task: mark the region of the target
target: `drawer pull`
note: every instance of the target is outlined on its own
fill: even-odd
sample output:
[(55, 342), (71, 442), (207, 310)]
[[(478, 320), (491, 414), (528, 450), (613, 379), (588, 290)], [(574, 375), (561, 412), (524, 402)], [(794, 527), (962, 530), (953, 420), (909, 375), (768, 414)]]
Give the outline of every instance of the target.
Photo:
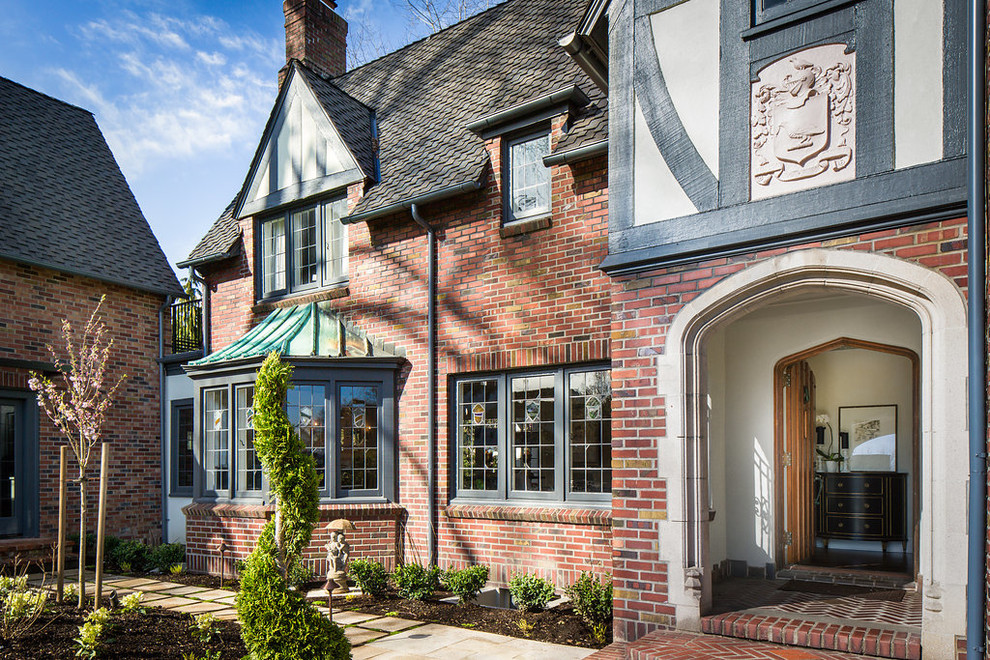
[(865, 482), (864, 483), (864, 489), (869, 489), (871, 485), (871, 483), (867, 481)]
[(843, 528), (844, 527), (844, 523), (843, 522), (839, 522), (838, 525), (839, 528)]
[(838, 506), (837, 504), (838, 508), (842, 508), (844, 507), (844, 503), (840, 502), (839, 501)]
[(844, 482), (840, 481), (836, 483), (838, 488), (842, 488), (844, 486)]
[(865, 509), (869, 509), (870, 507), (871, 506), (867, 503), (864, 503), (864, 507)]
[(870, 525), (869, 524), (865, 524), (864, 527), (866, 529), (870, 529)]

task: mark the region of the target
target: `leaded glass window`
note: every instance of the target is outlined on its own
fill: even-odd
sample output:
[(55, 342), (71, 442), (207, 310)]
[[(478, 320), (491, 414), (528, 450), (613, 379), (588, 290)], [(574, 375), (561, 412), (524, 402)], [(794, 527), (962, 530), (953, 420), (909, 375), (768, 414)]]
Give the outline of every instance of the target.
[(316, 209), (310, 208), (291, 214), (294, 271), (293, 284), (294, 288), (306, 287), (316, 282), (319, 272), (319, 263), (317, 255), (317, 232)]
[(549, 154), (550, 148), (549, 134), (545, 133), (540, 135), (509, 142), (508, 151), (508, 193), (509, 213), (506, 220), (510, 222), (550, 212), (550, 170), (543, 163), (543, 157)]
[(499, 412), (497, 379), (462, 382), (458, 384), (457, 412), (459, 440), (459, 488), (464, 490), (493, 491), (498, 488), (498, 463), (499, 459), (498, 436)]
[(254, 442), (253, 410), (254, 386), (242, 386), (236, 388), (236, 422), (237, 482), (236, 489), (241, 492), (262, 491), (262, 467), (259, 459), (255, 451)]
[(572, 492), (604, 493), (611, 492), (611, 385), (608, 371), (585, 371), (570, 373), (568, 397), (570, 464), (570, 488)]
[(278, 218), (262, 224), (262, 243), (261, 247), (262, 265), (263, 293), (267, 295), (286, 289), (286, 260), (285, 237), (285, 223), (283, 218)]
[(553, 374), (529, 377), (511, 378), (511, 453), (513, 460), (513, 489), (520, 491), (554, 491), (555, 464), (555, 391)]
[(338, 400), (340, 413), (339, 427), (340, 435), (340, 489), (345, 490), (373, 490), (378, 488), (379, 414), (380, 398), (378, 385), (345, 385), (340, 387)]
[(325, 385), (296, 384), (289, 389), (287, 395), (287, 413), (290, 423), (295, 426), (304, 446), (313, 457), (319, 479), (320, 490), (326, 489), (326, 416)]
[(206, 481), (204, 486), (206, 491), (219, 492), (229, 488), (229, 407), (228, 390), (224, 388), (204, 391), (204, 460)]

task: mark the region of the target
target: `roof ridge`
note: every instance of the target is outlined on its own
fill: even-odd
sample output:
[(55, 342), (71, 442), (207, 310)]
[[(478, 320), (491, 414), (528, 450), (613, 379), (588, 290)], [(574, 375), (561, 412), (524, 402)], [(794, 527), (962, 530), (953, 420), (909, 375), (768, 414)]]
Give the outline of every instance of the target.
[(91, 111), (82, 107), (65, 101), (52, 96), (44, 92), (34, 89), (23, 84), (0, 75), (0, 80), (4, 81), (21, 88), (35, 95), (43, 97), (74, 110), (80, 111), (90, 116), (95, 118), (95, 114)]
[(522, 2), (526, 0), (496, 0), (495, 4), (488, 8), (445, 27), (438, 31), (430, 33), (418, 39), (389, 52), (381, 55), (352, 69), (346, 71), (340, 75), (330, 79), (334, 80), (345, 78), (352, 73), (379, 61), (385, 58), (390, 57), (396, 54), (448, 31), (463, 24), (476, 19), (495, 10), (517, 2)]
[(320, 81), (328, 84), (338, 91), (346, 96), (366, 109), (371, 113), (375, 113), (375, 109), (358, 99), (335, 83), (341, 76), (336, 77), (325, 76), (308, 65), (304, 62), (293, 57), (290, 62), (299, 66), (316, 77)]

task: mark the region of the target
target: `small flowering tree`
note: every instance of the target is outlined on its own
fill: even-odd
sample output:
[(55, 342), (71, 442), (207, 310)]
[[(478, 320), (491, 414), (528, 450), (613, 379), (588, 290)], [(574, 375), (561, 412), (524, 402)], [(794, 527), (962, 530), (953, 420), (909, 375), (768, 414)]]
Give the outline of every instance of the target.
[(80, 506), (79, 579), (78, 607), (84, 607), (85, 595), (87, 487), (87, 472), (93, 448), (100, 442), (104, 423), (115, 393), (126, 376), (122, 376), (114, 383), (106, 388), (108, 362), (113, 340), (107, 337), (106, 327), (100, 318), (100, 309), (105, 299), (103, 295), (85, 326), (81, 335), (77, 334), (68, 320), (62, 320), (62, 333), (67, 359), (63, 358), (51, 345), (47, 347), (60, 374), (60, 383), (31, 371), (29, 386), (37, 395), (39, 405), (66, 439), (76, 458), (79, 470)]

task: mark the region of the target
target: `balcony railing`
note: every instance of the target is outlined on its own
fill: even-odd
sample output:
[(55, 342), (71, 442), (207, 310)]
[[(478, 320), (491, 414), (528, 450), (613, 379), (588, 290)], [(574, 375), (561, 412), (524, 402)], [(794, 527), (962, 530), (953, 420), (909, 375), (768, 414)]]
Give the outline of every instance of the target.
[(172, 351), (176, 354), (201, 350), (203, 346), (202, 339), (202, 309), (201, 300), (193, 300), (176, 302), (171, 307)]

